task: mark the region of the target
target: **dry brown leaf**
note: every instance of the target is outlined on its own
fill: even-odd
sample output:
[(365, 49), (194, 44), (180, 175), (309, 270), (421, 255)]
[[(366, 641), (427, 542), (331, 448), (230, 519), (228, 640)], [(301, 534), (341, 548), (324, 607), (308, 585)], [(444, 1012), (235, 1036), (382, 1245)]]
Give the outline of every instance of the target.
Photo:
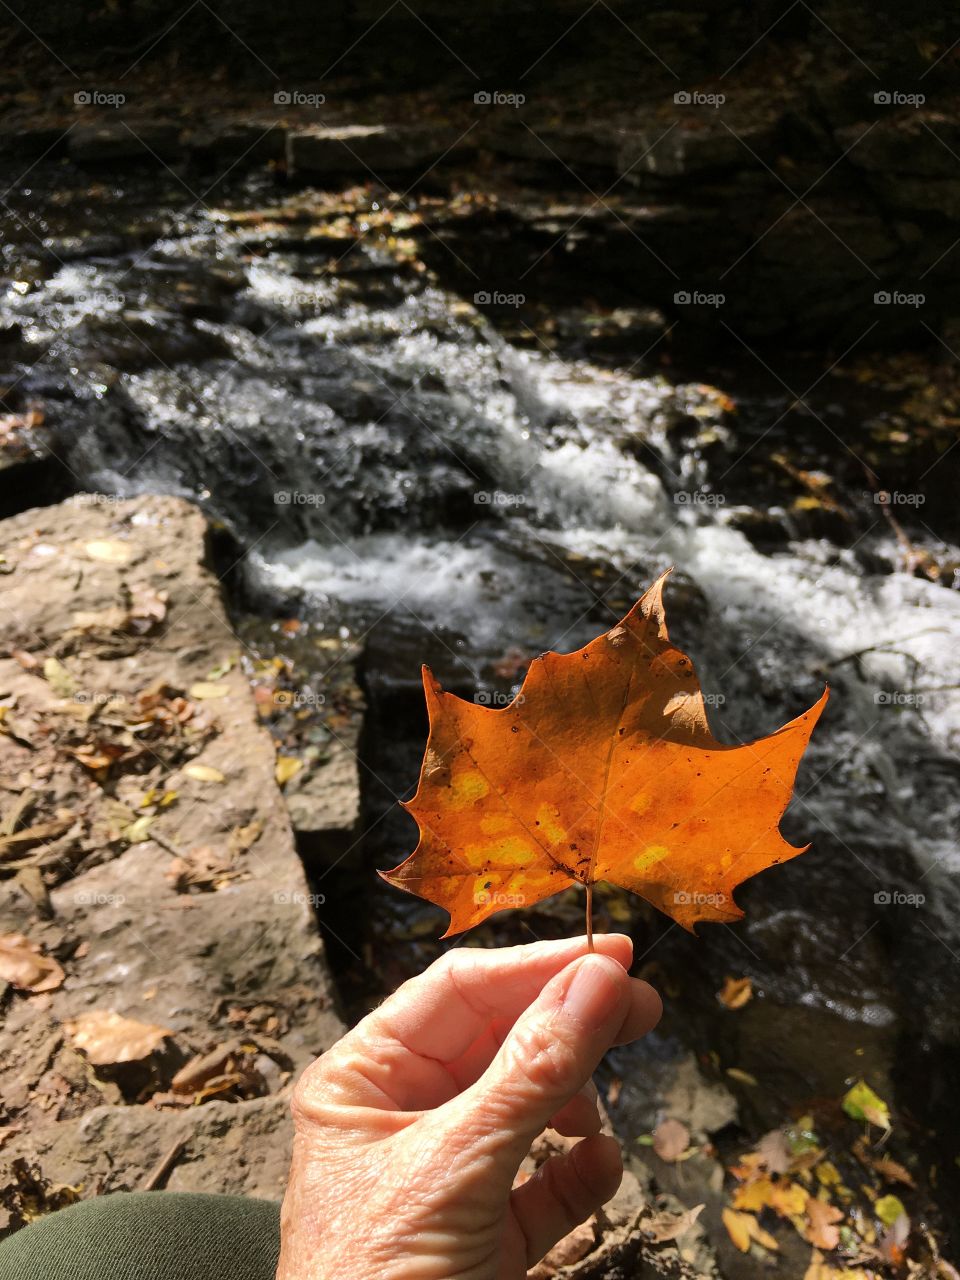
[(828, 1251), (838, 1247), (840, 1238), (838, 1224), (842, 1221), (844, 1216), (841, 1210), (828, 1202), (813, 1198), (809, 1198), (806, 1207), (808, 1223), (805, 1238), (817, 1248)]
[(772, 1130), (763, 1136), (757, 1145), (756, 1152), (760, 1157), (765, 1168), (771, 1173), (779, 1174), (787, 1172), (791, 1165), (791, 1154), (783, 1130)]
[(10, 983), (18, 989), (36, 993), (51, 991), (60, 987), (65, 977), (64, 971), (57, 961), (44, 954), (40, 945), (29, 941), (24, 935), (17, 933), (0, 935), (0, 979)]
[(653, 1134), (653, 1149), (660, 1158), (666, 1161), (678, 1160), (688, 1148), (690, 1144), (690, 1132), (686, 1125), (673, 1118), (668, 1118), (659, 1124)]
[(663, 1243), (676, 1240), (692, 1227), (699, 1217), (706, 1205), (700, 1204), (680, 1214), (674, 1214), (667, 1211), (662, 1211), (641, 1222), (641, 1230), (652, 1243)]
[(92, 1010), (65, 1024), (66, 1029), (76, 1048), (81, 1049), (93, 1065), (108, 1065), (141, 1060), (153, 1053), (172, 1032), (166, 1028), (126, 1018), (112, 1010)]
[(726, 976), (722, 989), (718, 993), (718, 998), (723, 1005), (729, 1009), (740, 1009), (751, 1000), (753, 995), (752, 981), (749, 977), (737, 978)]

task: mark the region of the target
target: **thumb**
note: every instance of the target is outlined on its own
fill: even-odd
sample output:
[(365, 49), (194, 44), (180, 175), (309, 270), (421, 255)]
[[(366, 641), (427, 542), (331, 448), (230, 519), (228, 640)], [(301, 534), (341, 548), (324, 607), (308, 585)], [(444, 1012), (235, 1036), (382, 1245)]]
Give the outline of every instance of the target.
[(484, 1075), (454, 1101), (456, 1128), (467, 1131), (503, 1156), (502, 1166), (511, 1179), (533, 1140), (556, 1114), (590, 1079), (605, 1051), (615, 1042), (632, 1008), (631, 983), (624, 967), (608, 956), (592, 954), (576, 959), (546, 985), (535, 1002), (519, 1017)]

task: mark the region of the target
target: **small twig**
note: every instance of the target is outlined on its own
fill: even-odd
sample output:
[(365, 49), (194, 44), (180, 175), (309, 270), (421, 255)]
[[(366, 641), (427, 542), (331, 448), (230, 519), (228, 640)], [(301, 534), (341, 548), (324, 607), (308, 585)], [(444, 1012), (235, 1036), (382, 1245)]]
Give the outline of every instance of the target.
[(151, 1191), (162, 1187), (186, 1146), (186, 1142), (181, 1139), (175, 1142), (151, 1172), (143, 1181), (139, 1189), (145, 1191)]
[(595, 952), (593, 933), (592, 908), (593, 890), (593, 883), (587, 883), (585, 887), (586, 891), (586, 902), (585, 906), (586, 916), (586, 930), (588, 946), (588, 952)]

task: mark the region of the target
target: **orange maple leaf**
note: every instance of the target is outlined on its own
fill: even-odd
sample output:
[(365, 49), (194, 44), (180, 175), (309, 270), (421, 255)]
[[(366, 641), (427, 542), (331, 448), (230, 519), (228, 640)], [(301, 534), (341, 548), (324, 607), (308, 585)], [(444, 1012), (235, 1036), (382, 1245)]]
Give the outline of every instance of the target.
[(784, 841), (777, 827), (792, 794), (798, 763), (827, 700), (828, 689), (811, 709), (769, 736), (737, 747), (718, 743), (709, 729), (701, 689), (690, 659), (669, 641), (662, 601), (665, 573), (616, 626), (573, 654), (545, 653), (531, 663), (519, 694), (503, 709), (477, 705), (445, 692), (425, 666), (423, 676), (429, 719), (429, 735), (416, 796), (404, 806), (418, 822), (421, 837), (416, 851), (393, 871), (379, 873), (391, 884), (432, 901), (450, 912), (447, 936), (463, 931), (506, 907), (529, 906), (577, 882), (587, 887), (589, 929), (591, 887), (605, 880), (639, 894), (690, 931), (697, 921), (731, 921), (744, 915), (731, 896), (735, 887), (757, 872), (806, 851)]

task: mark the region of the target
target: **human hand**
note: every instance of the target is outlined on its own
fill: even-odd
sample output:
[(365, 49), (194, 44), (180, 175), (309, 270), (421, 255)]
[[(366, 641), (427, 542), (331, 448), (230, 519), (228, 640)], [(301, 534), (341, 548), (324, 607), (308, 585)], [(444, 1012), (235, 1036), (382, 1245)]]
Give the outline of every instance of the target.
[[(600, 935), (596, 954), (587, 955), (585, 938), (495, 950), (454, 949), (404, 985), (303, 1073), (292, 1101), (296, 1132), (293, 1161), (281, 1219), (281, 1251), (278, 1280), (519, 1280), (561, 1238), (615, 1194), (623, 1171), (618, 1143), (602, 1134), (591, 1076), (608, 1047), (638, 1038), (656, 1025), (662, 1009), (658, 995), (647, 983), (627, 977), (633, 944), (623, 935)], [(515, 1176), (534, 1139), (547, 1126), (582, 1139), (567, 1154), (549, 1158), (529, 1180), (514, 1189)]]

